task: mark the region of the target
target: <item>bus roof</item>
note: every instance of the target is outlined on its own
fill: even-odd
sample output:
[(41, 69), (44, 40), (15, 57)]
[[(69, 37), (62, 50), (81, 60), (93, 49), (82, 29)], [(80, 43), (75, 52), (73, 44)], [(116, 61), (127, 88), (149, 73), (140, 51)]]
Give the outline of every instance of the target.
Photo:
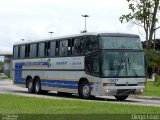
[(46, 39), (36, 40), (31, 41), (27, 41), (17, 42), (13, 44), (15, 45), (24, 44), (35, 43), (45, 41), (49, 41), (61, 39), (72, 38), (76, 37), (89, 36), (104, 36), (108, 37), (106, 36), (111, 37), (139, 37), (139, 36), (135, 34), (121, 33), (82, 33), (78, 34), (70, 35), (58, 37), (54, 37)]

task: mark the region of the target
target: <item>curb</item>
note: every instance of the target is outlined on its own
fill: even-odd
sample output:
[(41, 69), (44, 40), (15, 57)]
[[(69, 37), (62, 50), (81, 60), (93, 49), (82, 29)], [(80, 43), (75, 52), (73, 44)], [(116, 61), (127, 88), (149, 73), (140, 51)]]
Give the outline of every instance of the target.
[(132, 95), (131, 98), (139, 99), (152, 100), (160, 100), (160, 97), (152, 96), (140, 96)]

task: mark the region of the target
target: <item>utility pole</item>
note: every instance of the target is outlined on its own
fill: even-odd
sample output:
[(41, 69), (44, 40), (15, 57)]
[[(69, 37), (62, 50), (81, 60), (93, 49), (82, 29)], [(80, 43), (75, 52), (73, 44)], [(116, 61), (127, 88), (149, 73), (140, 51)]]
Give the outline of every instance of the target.
[(52, 34), (55, 32), (50, 31), (52, 32), (47, 32), (51, 34), (50, 36), (52, 39)]
[(82, 33), (86, 33), (87, 31), (86, 26), (87, 28), (86, 18), (90, 16), (88, 15), (83, 15), (81, 16), (85, 18), (84, 31), (83, 29)]

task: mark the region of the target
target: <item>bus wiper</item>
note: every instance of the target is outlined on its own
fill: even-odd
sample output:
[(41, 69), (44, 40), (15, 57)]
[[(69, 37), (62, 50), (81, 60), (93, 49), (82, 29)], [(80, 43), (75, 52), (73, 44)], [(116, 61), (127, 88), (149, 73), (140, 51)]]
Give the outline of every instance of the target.
[(133, 69), (133, 65), (131, 63), (129, 57), (128, 60), (129, 69), (130, 71), (130, 67), (131, 67), (136, 77), (138, 77), (137, 73), (135, 69)]
[(124, 69), (123, 60), (121, 57), (121, 62), (119, 66), (118, 67), (117, 75), (115, 76), (119, 76), (121, 69)]

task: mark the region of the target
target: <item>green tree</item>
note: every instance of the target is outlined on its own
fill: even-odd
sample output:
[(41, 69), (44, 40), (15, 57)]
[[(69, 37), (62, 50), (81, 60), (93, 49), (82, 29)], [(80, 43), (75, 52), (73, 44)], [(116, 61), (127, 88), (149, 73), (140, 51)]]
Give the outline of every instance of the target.
[(0, 61), (0, 67), (3, 67), (4, 63), (3, 61)]
[(155, 28), (156, 22), (158, 22), (157, 14), (160, 9), (159, 2), (160, 0), (126, 0), (128, 1), (128, 5), (129, 7), (130, 13), (129, 13), (125, 15), (120, 16), (119, 20), (122, 22), (127, 21), (125, 22), (130, 22), (136, 25), (143, 27), (144, 30), (146, 35), (147, 48), (150, 49), (150, 45), (148, 44), (148, 40), (152, 40), (154, 31), (159, 28), (160, 28), (160, 27)]
[[(148, 60), (147, 59), (147, 63), (148, 67), (152, 68), (155, 73), (157, 71), (155, 71), (158, 66), (159, 64), (160, 66), (160, 53), (157, 51), (153, 49), (151, 49), (150, 52), (150, 56)], [(144, 52), (146, 56), (147, 54), (147, 50), (145, 48)]]

